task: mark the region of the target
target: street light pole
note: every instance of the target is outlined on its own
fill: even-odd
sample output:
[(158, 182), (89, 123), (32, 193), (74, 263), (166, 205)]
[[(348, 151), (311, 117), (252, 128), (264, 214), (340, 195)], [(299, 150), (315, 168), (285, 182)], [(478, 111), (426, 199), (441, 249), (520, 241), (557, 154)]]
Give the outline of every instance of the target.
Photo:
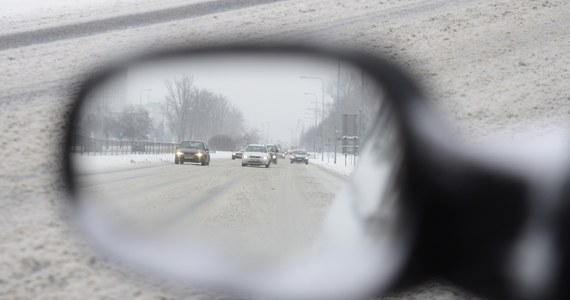
[(337, 160), (337, 139), (338, 131), (336, 125), (334, 128), (335, 137), (334, 138), (334, 164), (336, 164)]
[[(315, 128), (315, 132), (317, 129), (318, 127), (317, 122), (318, 108), (318, 104), (317, 95), (313, 93), (305, 93), (305, 95), (313, 95), (315, 98)], [(316, 132), (315, 133), (313, 135), (313, 145), (314, 157), (316, 160)]]
[[(316, 146), (315, 136), (313, 133), (313, 149), (314, 151)], [(310, 117), (312, 118), (304, 118), (307, 120), (314, 120), (314, 117)], [(305, 133), (304, 126), (303, 124), (303, 134)], [(315, 152), (313, 151), (313, 157), (315, 157)], [(307, 109), (310, 110), (312, 109)]]
[(304, 76), (300, 76), (301, 79), (307, 79), (320, 80), (322, 89), (322, 107), (321, 124), (322, 122), (321, 129), (321, 161), (324, 161), (324, 151), (323, 153), (324, 145), (324, 81), (322, 78), (316, 77)]
[[(144, 91), (148, 91), (149, 92), (153, 90), (149, 88), (145, 89), (141, 89), (139, 95), (139, 114), (136, 115), (142, 114), (142, 95)], [(143, 116), (139, 116), (139, 119), (137, 123), (137, 136), (140, 141), (141, 139), (140, 128), (141, 126), (140, 122), (142, 118), (141, 117)]]
[[(340, 70), (341, 72), (340, 58), (338, 62), (338, 66), (337, 91), (337, 99), (336, 101), (340, 103)], [(336, 139), (338, 134), (337, 130), (338, 124), (338, 119), (339, 119), (336, 115), (335, 118), (335, 142), (334, 140), (335, 146), (335, 152), (334, 163), (335, 165), (337, 161), (336, 156), (337, 153), (336, 152), (337, 143)]]

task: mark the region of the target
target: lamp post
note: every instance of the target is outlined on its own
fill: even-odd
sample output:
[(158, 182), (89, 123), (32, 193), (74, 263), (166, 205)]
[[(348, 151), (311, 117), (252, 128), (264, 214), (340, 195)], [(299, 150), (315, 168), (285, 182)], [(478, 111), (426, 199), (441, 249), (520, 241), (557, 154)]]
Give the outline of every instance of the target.
[[(304, 120), (307, 120), (314, 121), (314, 116), (310, 117), (305, 117)], [(313, 133), (313, 148), (314, 146), (313, 151), (315, 148), (315, 137)], [(303, 135), (304, 135), (306, 131), (305, 130), (305, 126), (303, 121)], [(309, 111), (313, 109), (307, 109)], [(313, 152), (313, 158), (314, 156), (315, 152), (314, 154)]]
[(334, 140), (334, 164), (336, 164), (337, 160), (337, 141), (338, 131), (336, 125), (334, 128), (335, 135)]
[[(142, 96), (143, 92), (147, 91), (149, 92), (153, 90), (149, 88), (145, 89), (141, 89), (139, 95), (139, 114), (136, 115), (142, 114)], [(142, 116), (139, 116), (139, 119), (137, 123), (137, 136), (140, 141), (141, 139), (140, 128), (141, 126), (140, 121), (141, 123)]]
[[(317, 129), (317, 122), (318, 106), (318, 102), (316, 94), (312, 93), (303, 93), (306, 95), (313, 95), (315, 98), (315, 102), (314, 100), (315, 106), (315, 132)], [(313, 135), (313, 145), (314, 157), (316, 160), (316, 131)]]
[[(301, 141), (304, 134), (304, 119), (298, 119), (297, 122), (296, 133), (296, 137), (295, 142), (296, 140), (296, 145), (290, 145), (293, 146), (298, 146), (295, 148), (299, 148), (300, 144), (301, 146)], [(293, 150), (293, 147), (292, 148)]]
[(321, 127), (321, 160), (324, 161), (324, 155), (323, 151), (324, 141), (324, 81), (322, 78), (316, 77), (304, 76), (300, 76), (301, 79), (307, 79), (320, 80), (322, 89), (322, 112), (321, 123), (323, 123)]

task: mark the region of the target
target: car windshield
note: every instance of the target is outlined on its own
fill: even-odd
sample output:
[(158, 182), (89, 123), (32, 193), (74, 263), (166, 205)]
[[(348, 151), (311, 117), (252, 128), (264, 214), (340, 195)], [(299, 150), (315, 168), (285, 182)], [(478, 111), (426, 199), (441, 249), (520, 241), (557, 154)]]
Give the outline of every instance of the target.
[(195, 148), (202, 149), (204, 148), (204, 144), (202, 142), (190, 141), (185, 141), (184, 143), (183, 141), (180, 147), (183, 148)]
[(305, 151), (295, 151), (294, 154), (299, 155), (305, 155), (308, 153)]
[(275, 147), (267, 147), (268, 151), (272, 152), (276, 152), (275, 149)]
[(266, 147), (262, 146), (248, 146), (246, 150), (246, 152), (264, 152), (266, 153), (267, 151)]

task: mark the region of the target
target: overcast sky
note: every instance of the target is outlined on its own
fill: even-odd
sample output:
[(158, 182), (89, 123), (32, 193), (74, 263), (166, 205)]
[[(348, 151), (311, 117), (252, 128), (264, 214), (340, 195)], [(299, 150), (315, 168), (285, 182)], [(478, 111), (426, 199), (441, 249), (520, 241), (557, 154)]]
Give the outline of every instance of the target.
[[(322, 93), (321, 80), (301, 79), (300, 76), (321, 77), (325, 83), (325, 105), (333, 100), (326, 95), (327, 83), (337, 80), (338, 61), (319, 59), (314, 57), (268, 56), (255, 55), (227, 56), (217, 56), (204, 56), (164, 61), (159, 63), (145, 64), (129, 70), (127, 95), (129, 103), (138, 104), (141, 97), (143, 104), (149, 101), (158, 102), (163, 101), (167, 92), (164, 83), (165, 79), (179, 78), (184, 74), (193, 76), (195, 85), (200, 88), (205, 88), (225, 96), (242, 111), (249, 127), (265, 131), (269, 123), (269, 142), (284, 141), (288, 143), (291, 135), (291, 129), (296, 130), (298, 126), (298, 120), (302, 120), (307, 127), (314, 123), (314, 111), (307, 111), (308, 107), (314, 109), (315, 96), (304, 93), (313, 93), (317, 96), (319, 115), (322, 107)], [(153, 91), (143, 91), (141, 96), (141, 90), (149, 89)]]

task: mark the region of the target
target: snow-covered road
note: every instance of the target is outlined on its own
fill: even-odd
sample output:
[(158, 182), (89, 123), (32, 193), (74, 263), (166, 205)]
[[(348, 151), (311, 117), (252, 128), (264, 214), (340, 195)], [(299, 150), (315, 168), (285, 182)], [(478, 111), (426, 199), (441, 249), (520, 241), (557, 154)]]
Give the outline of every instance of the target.
[(299, 242), (313, 239), (320, 228), (320, 224), (336, 193), (346, 181), (347, 177), (335, 175), (315, 165), (291, 164), (284, 159), (268, 168), (262, 167), (241, 167), (241, 160), (215, 159), (208, 167), (195, 164), (176, 165), (172, 162), (143, 168), (134, 168), (87, 174), (77, 177), (78, 187), (81, 194), (95, 196), (96, 205), (103, 207), (121, 216), (132, 224), (142, 224), (156, 229), (167, 225), (171, 232), (174, 226), (183, 231), (200, 226), (225, 232), (231, 231), (230, 237), (241, 236), (242, 244), (263, 246), (267, 245), (282, 250), (294, 246), (293, 239)]

